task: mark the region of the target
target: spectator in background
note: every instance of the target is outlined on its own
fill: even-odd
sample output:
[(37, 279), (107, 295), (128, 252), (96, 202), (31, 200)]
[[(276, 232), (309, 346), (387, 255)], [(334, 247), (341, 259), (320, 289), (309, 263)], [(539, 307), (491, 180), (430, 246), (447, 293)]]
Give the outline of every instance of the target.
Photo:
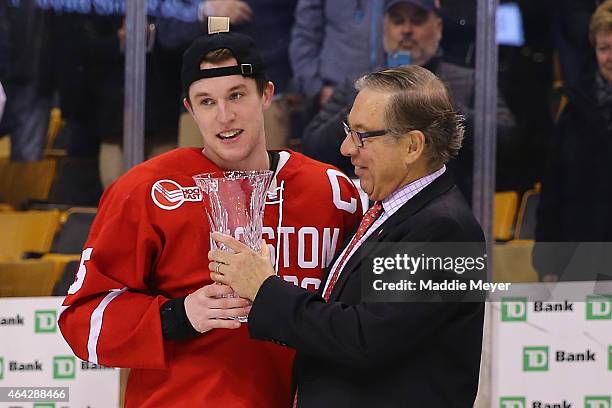
[(42, 10), (38, 9), (35, 0), (23, 0), (16, 3), (2, 1), (0, 8), (0, 42), (0, 79), (3, 84), (7, 99), (3, 119), (0, 123), (0, 134), (10, 133), (11, 141), (11, 161), (35, 161), (41, 159), (46, 140), (51, 104), (50, 96), (40, 94), (40, 84), (39, 77), (41, 64), (48, 64), (52, 61), (41, 61), (41, 51), (44, 35), (44, 16)]
[(442, 38), (440, 44), (441, 48), (445, 50), (444, 59), (448, 62), (473, 68), (475, 63), (476, 21), (476, 11), (477, 1), (473, 0), (442, 0), (443, 9), (442, 16), (444, 24)]
[[(297, 0), (206, 0), (199, 3), (198, 19), (205, 22), (207, 16), (224, 16), (230, 18), (232, 32), (242, 33), (251, 36), (259, 46), (266, 65), (270, 80), (275, 84), (275, 95), (271, 107), (264, 113), (264, 118), (266, 130), (267, 146), (271, 149), (279, 149), (287, 147), (290, 134), (289, 111), (287, 96), (292, 75), (289, 59), (289, 45)], [(184, 114), (181, 120), (184, 130), (186, 125), (188, 130), (181, 133), (179, 142), (180, 146), (201, 146), (201, 135), (188, 115)], [(195, 36), (185, 38), (188, 44)], [(160, 40), (166, 36), (164, 32), (160, 32)], [(201, 22), (196, 23), (204, 28)]]
[[(67, 13), (60, 16), (54, 27), (59, 65), (58, 70), (62, 112), (70, 126), (68, 153), (73, 156), (99, 156), (99, 170), (102, 183), (105, 188), (123, 173), (123, 129), (125, 65), (125, 26), (123, 15), (99, 15), (94, 10), (87, 14)], [(155, 46), (153, 26), (148, 26), (149, 31), (147, 39), (145, 117), (145, 156), (151, 157), (176, 147), (176, 132), (178, 121), (178, 91), (173, 98), (168, 95), (168, 82), (174, 83), (175, 78), (170, 79), (162, 73)]]
[(293, 29), (290, 47), (291, 62), (297, 87), (309, 100), (313, 99), (317, 107), (327, 102), (336, 87), (343, 86), (346, 81), (354, 80), (360, 75), (383, 66), (383, 57), (380, 51), (380, 17), (382, 13), (382, 0), (336, 0), (332, 1), (316, 0), (300, 0), (297, 5), (295, 25)]
[(0, 83), (0, 121), (1, 121), (4, 111), (4, 109), (6, 101), (6, 96), (1, 81)]
[(553, 79), (553, 67), (552, 12), (557, 6), (556, 0), (516, 0), (510, 1), (502, 0), (502, 3), (517, 3), (523, 29), (523, 45), (520, 40), (513, 44), (499, 45), (498, 68), (498, 87), (515, 118), (517, 125), (516, 137), (517, 143), (510, 151), (498, 150), (498, 176), (496, 181), (497, 191), (514, 190), (523, 191), (533, 188), (534, 183), (541, 181), (547, 148), (552, 132), (553, 124), (551, 104), (551, 94)]
[[(8, 2), (0, 2), (0, 82), (4, 81), (9, 71), (9, 65), (10, 57), (9, 53), (8, 32), (9, 32), (8, 27), (9, 27), (8, 20)], [(1, 120), (1, 114), (0, 116), (0, 122)], [(4, 90), (2, 93), (4, 94)]]
[[(442, 79), (450, 89), (457, 107), (468, 119), (468, 124), (473, 117), (474, 95), (474, 70), (443, 61), (443, 53), (439, 46), (442, 34), (442, 20), (440, 16), (440, 8), (435, 0), (387, 0), (385, 4), (383, 47), (388, 56), (401, 51), (410, 53), (413, 64), (425, 67)], [(351, 82), (347, 81), (335, 91), (331, 98), (306, 128), (303, 137), (303, 152), (312, 157), (337, 166), (348, 174), (353, 175), (353, 168), (349, 158), (340, 155), (339, 149), (345, 135), (342, 124), (351, 108), (356, 92)], [(448, 166), (453, 169), (459, 187), (469, 200), (471, 196), (471, 186), (473, 143), (473, 137), (469, 132), (466, 136), (465, 145), (456, 161)], [(498, 106), (498, 150), (506, 149), (513, 143), (512, 134), (514, 119), (500, 96)]]
[(603, 0), (559, 0), (555, 5), (557, 9), (555, 23), (556, 45), (559, 52), (559, 59), (562, 77), (565, 83), (572, 86), (578, 83), (582, 73), (588, 69), (594, 69), (594, 64), (591, 45), (589, 38), (589, 21), (596, 8)]
[[(591, 19), (589, 30), (590, 40), (596, 54), (597, 68), (584, 73), (576, 85), (566, 88), (566, 94), (569, 101), (556, 126), (549, 152), (548, 168), (542, 183), (542, 192), (537, 213), (536, 242), (612, 242), (612, 181), (611, 177), (612, 155), (612, 0), (607, 0), (598, 7)], [(575, 276), (570, 270), (563, 276), (564, 270), (572, 255), (572, 251), (554, 251), (546, 245), (536, 245), (534, 252), (534, 263), (543, 281), (570, 280), (590, 280), (598, 277), (589, 275), (587, 271)]]

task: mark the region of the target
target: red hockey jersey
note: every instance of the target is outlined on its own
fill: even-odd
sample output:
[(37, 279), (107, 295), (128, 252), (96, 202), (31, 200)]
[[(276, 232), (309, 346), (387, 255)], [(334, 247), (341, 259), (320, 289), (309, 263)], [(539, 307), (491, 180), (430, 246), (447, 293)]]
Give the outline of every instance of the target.
[[(285, 408), (291, 406), (291, 370), (294, 353), (292, 349), (266, 342), (250, 340), (246, 324), (235, 330), (216, 329), (190, 340), (168, 341), (163, 339), (159, 308), (165, 301), (188, 294), (205, 285), (212, 283), (208, 269), (209, 229), (202, 203), (202, 195), (190, 176), (200, 173), (221, 170), (196, 149), (182, 147), (134, 167), (105, 192), (83, 253), (75, 281), (70, 288), (59, 321), (62, 334), (79, 358), (101, 365), (132, 368), (126, 392), (126, 407), (239, 407)], [(348, 178), (337, 170), (295, 152), (281, 151), (278, 169), (269, 191), (265, 209), (263, 235), (270, 247), (279, 273), (286, 280), (311, 290), (319, 287), (323, 270), (362, 214), (358, 193)]]

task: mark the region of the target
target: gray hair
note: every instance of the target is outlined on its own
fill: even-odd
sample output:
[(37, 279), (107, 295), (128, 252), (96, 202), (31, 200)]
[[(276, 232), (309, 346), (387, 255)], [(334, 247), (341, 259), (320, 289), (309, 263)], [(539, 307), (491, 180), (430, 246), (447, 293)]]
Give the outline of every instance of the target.
[(390, 92), (392, 96), (385, 110), (385, 122), (390, 135), (398, 139), (410, 131), (419, 130), (425, 135), (426, 151), (430, 167), (435, 167), (444, 164), (457, 155), (462, 145), (465, 130), (464, 117), (454, 109), (451, 96), (447, 88), (442, 81), (427, 69), (414, 65), (387, 69), (366, 75), (358, 79), (355, 83), (356, 90), (371, 89)]

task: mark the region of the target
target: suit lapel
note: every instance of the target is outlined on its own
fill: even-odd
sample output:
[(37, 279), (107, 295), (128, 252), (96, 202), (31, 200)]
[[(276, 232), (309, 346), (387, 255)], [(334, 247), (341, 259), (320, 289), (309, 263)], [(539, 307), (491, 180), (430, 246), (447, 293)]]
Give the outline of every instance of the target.
[[(330, 296), (330, 301), (335, 301), (339, 296), (348, 278), (359, 266), (362, 260), (377, 247), (372, 243), (384, 242), (386, 237), (407, 219), (414, 215), (431, 201), (437, 197), (450, 190), (454, 185), (452, 177), (447, 170), (430, 184), (409, 200), (401, 207), (368, 237), (346, 263), (338, 280), (336, 283)], [(345, 248), (350, 239), (343, 244)], [(334, 260), (331, 265), (336, 262)]]

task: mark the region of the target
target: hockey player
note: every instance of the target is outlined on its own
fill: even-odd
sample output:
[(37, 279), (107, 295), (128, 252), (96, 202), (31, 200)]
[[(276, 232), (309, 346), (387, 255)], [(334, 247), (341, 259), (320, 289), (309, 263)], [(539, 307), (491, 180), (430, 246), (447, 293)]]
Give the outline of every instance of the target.
[(265, 207), (263, 235), (274, 257), (276, 270), (285, 280), (314, 291), (320, 285), (322, 272), (362, 214), (358, 193), (348, 178), (336, 169), (289, 150), (266, 151), (263, 112), (271, 103), (275, 86), (266, 80), (263, 63), (253, 41), (245, 35), (223, 32), (198, 38), (184, 54), (182, 80), (187, 97), (184, 103), (200, 129), (204, 149), (180, 148), (134, 167), (108, 188), (101, 200), (98, 213), (85, 246), (75, 281), (70, 288), (59, 321), (62, 334), (79, 358), (101, 365), (131, 368), (125, 399), (125, 407), (240, 407), (285, 408), (291, 405), (291, 368), (295, 351), (281, 345), (250, 340), (246, 325), (226, 318), (246, 315), (250, 307), (244, 299), (221, 296), (233, 293), (228, 286), (212, 284), (208, 268), (209, 228), (202, 205), (202, 195), (191, 178), (198, 173), (226, 170), (274, 170), (274, 176)]

